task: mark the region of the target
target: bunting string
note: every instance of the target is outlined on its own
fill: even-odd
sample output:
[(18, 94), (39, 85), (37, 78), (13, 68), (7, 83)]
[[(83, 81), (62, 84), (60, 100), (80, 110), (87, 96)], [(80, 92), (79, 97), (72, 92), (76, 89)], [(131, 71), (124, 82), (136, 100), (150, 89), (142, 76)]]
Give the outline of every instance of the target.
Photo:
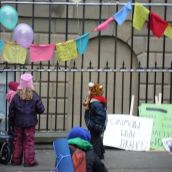
[[(68, 3), (62, 2), (41, 2), (15, 1), (17, 2), (9, 1), (1, 1), (1, 4), (11, 3), (25, 4), (29, 3), (34, 4), (51, 4), (62, 5), (60, 4), (72, 5), (77, 4), (77, 8), (80, 5), (123, 5), (123, 7), (112, 16), (101, 23), (95, 28), (91, 31), (83, 34), (73, 40), (68, 40), (64, 42), (60, 43), (52, 44), (33, 44), (29, 47), (30, 57), (30, 61), (33, 62), (46, 61), (51, 60), (54, 55), (58, 61), (65, 61), (72, 60), (76, 59), (79, 55), (81, 55), (85, 53), (87, 49), (90, 35), (90, 32), (95, 32), (104, 31), (108, 29), (110, 24), (115, 21), (120, 27), (127, 18), (132, 11), (132, 5), (134, 5), (133, 26), (135, 29), (140, 30), (146, 25), (148, 29), (150, 29), (153, 35), (159, 38), (164, 35), (171, 39), (172, 39), (172, 25), (163, 19), (155, 13), (144, 6), (172, 6), (172, 3), (137, 3), (139, 2), (132, 3), (132, 0), (130, 0), (126, 3), (121, 3), (118, 1), (114, 3), (82, 3), (78, 0), (75, 2), (66, 2)], [(0, 54), (3, 58), (3, 60), (8, 62), (15, 63), (24, 64), (26, 56), (26, 47), (20, 47), (14, 42), (5, 42), (0, 38)], [(77, 16), (78, 18), (78, 13)], [(54, 52), (55, 49), (55, 54)]]
[[(97, 5), (106, 6), (113, 6), (120, 5), (122, 6), (126, 4), (125, 2), (121, 2), (117, 1), (113, 3), (95, 2), (76, 2), (78, 3), (74, 2), (58, 2), (54, 1), (50, 2), (40, 1), (36, 1), (32, 2), (28, 1), (6, 1), (2, 0), (0, 3), (1, 4), (27, 4), (44, 5), (75, 5), (77, 4), (79, 6), (99, 6)], [(145, 6), (167, 6), (172, 7), (172, 3), (141, 3)], [(132, 6), (135, 6), (135, 3), (131, 3)]]
[(20, 68), (13, 69), (15, 68), (3, 68), (5, 69), (0, 68), (0, 72), (9, 72), (7, 73), (12, 72), (58, 72), (56, 71), (61, 72), (113, 72), (113, 73), (120, 72), (124, 72), (128, 73), (129, 72), (136, 73), (134, 72), (139, 73), (137, 72), (141, 73), (150, 72), (148, 73), (153, 72), (159, 72), (168, 73), (166, 72), (172, 73), (172, 69), (166, 68), (167, 69), (158, 68), (154, 69), (156, 68), (149, 68), (133, 69), (121, 69), (123, 68), (117, 69), (80, 69), (64, 68), (49, 68), (51, 69), (43, 68), (30, 69), (24, 68), (24, 69), (22, 68), (18, 69)]

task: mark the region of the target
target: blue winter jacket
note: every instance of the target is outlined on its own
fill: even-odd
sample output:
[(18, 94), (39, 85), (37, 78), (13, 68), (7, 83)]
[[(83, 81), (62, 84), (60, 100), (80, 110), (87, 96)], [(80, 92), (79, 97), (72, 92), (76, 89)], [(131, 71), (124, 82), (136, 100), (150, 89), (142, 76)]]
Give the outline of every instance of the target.
[(101, 134), (102, 133), (103, 133), (106, 127), (106, 121), (107, 115), (106, 108), (107, 110), (106, 103), (105, 101), (101, 101), (102, 98), (103, 100), (103, 98), (102, 96), (100, 100), (95, 99), (93, 100), (95, 101), (90, 101), (89, 108), (89, 109), (85, 111), (85, 122), (87, 127), (90, 131), (94, 131)]
[(10, 124), (17, 127), (27, 128), (28, 127), (34, 127), (37, 123), (37, 114), (39, 114), (43, 113), (45, 109), (40, 97), (38, 96), (36, 92), (33, 91), (33, 98), (30, 100), (24, 100), (20, 99), (20, 97), (18, 93), (14, 96), (11, 103), (10, 102), (9, 111), (9, 116)]

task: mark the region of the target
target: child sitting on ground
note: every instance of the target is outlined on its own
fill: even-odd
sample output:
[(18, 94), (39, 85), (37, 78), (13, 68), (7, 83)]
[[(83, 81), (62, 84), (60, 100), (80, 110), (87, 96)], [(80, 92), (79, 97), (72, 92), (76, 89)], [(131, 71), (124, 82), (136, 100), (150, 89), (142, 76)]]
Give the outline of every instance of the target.
[[(92, 144), (90, 143), (91, 137), (91, 136), (88, 130), (84, 128), (80, 127), (73, 127), (69, 132), (67, 137), (70, 150), (71, 150), (73, 164), (74, 166), (75, 172), (108, 172), (105, 166), (101, 161), (97, 155), (93, 150), (92, 148)], [(75, 154), (75, 151), (78, 151), (78, 149), (81, 150), (77, 153), (79, 154)], [(84, 164), (83, 160), (85, 161), (85, 166)]]

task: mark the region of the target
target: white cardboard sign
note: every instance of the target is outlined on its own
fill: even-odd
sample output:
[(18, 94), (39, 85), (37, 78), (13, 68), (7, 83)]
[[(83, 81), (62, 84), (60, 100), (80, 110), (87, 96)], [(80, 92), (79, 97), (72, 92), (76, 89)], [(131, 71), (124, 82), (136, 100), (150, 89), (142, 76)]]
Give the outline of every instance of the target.
[(166, 151), (171, 152), (170, 147), (172, 147), (172, 137), (170, 138), (163, 138), (162, 141), (164, 147)]
[(114, 147), (127, 150), (138, 151), (146, 151), (150, 149), (150, 143), (152, 131), (153, 120), (151, 119), (140, 117), (126, 115), (120, 114), (109, 114), (108, 117), (107, 126), (105, 132), (104, 131), (103, 144), (106, 146)]

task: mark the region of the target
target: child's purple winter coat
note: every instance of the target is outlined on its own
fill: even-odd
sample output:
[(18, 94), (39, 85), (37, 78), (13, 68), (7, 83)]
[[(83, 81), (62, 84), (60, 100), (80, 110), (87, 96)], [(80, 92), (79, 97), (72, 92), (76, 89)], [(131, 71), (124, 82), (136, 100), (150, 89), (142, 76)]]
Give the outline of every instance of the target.
[(20, 97), (18, 93), (14, 96), (10, 104), (9, 111), (9, 118), (10, 122), (13, 126), (20, 127), (25, 127), (23, 128), (30, 127), (34, 127), (37, 123), (37, 114), (39, 114), (43, 113), (45, 109), (43, 104), (42, 103), (41, 99), (37, 94), (37, 93), (33, 91), (33, 98), (30, 100), (24, 100), (20, 99)]

